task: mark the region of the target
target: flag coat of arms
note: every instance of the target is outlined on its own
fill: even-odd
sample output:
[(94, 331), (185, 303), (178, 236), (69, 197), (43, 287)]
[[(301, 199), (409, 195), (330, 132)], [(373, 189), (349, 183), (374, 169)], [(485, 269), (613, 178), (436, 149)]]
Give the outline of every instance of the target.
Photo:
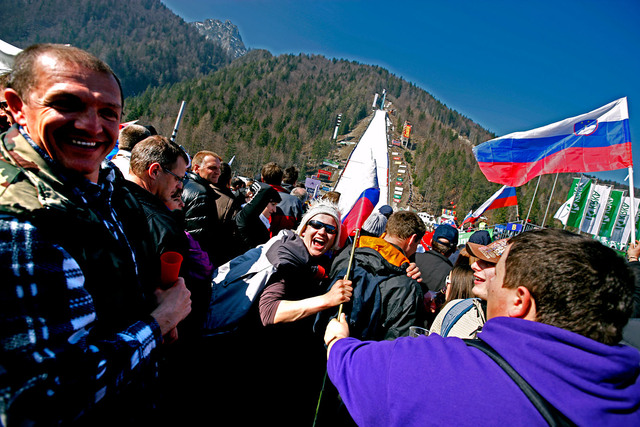
[(588, 113), (528, 131), (512, 133), (483, 143), (472, 148), (481, 170), (489, 181), (511, 186), (521, 186), (533, 178), (544, 174), (582, 172), (593, 172), (620, 169), (632, 166), (632, 150), (630, 138), (627, 97), (617, 100)]

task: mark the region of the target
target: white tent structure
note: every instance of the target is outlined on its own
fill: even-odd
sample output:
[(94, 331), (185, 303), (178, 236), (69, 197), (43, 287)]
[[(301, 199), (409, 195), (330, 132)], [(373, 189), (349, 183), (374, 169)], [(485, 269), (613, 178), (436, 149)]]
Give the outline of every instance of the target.
[(342, 215), (346, 215), (364, 190), (377, 185), (381, 191), (378, 203), (373, 210), (377, 210), (380, 206), (388, 204), (389, 162), (387, 144), (387, 113), (383, 110), (377, 110), (369, 126), (352, 152), (344, 169), (334, 189), (341, 194), (339, 202), (339, 207)]
[(0, 73), (4, 73), (10, 71), (13, 64), (14, 58), (22, 49), (16, 47), (10, 44), (0, 40)]

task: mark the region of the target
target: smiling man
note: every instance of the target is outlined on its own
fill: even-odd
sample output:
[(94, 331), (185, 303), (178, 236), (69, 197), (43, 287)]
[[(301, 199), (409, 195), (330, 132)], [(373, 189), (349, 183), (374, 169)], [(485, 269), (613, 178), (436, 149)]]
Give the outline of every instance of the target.
[[(495, 278), (486, 283), (488, 320), (478, 338), (491, 347), (556, 410), (575, 425), (640, 425), (640, 353), (634, 348), (620, 344), (623, 329), (632, 311), (634, 282), (633, 274), (622, 257), (592, 238), (556, 229), (528, 231), (512, 238), (497, 264)], [(328, 375), (340, 392), (350, 413), (359, 425), (411, 426), (416, 425), (548, 425), (542, 415), (516, 383), (499, 365), (481, 350), (467, 345), (459, 338), (443, 338), (436, 334), (418, 338), (405, 338), (390, 342), (371, 343), (349, 338), (349, 326), (343, 317), (340, 322), (333, 320), (326, 329), (325, 342), (328, 346)], [(425, 395), (436, 411), (423, 411)], [(466, 409), (472, 401), (473, 411)]]
[(0, 296), (0, 362), (5, 373), (0, 380), (0, 416), (7, 425), (36, 424), (51, 425), (79, 419), (88, 424), (150, 420), (153, 403), (149, 389), (156, 377), (155, 355), (164, 338), (191, 310), (190, 294), (181, 278), (170, 288), (155, 295), (143, 292), (142, 284), (155, 285), (140, 273), (140, 257), (132, 242), (146, 237), (141, 233), (144, 217), (131, 193), (120, 185), (112, 168), (102, 162), (115, 145), (122, 111), (123, 97), (118, 79), (106, 64), (84, 51), (69, 46), (45, 44), (30, 46), (17, 56), (4, 95), (16, 124), (0, 137), (0, 274), (3, 284)]

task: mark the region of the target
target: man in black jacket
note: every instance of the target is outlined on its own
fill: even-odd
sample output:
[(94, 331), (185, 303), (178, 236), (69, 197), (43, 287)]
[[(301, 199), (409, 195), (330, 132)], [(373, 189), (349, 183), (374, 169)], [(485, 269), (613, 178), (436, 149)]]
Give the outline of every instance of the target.
[[(352, 302), (345, 305), (344, 309), (350, 319), (353, 335), (363, 339), (377, 340), (394, 339), (401, 336), (408, 336), (410, 326), (425, 326), (426, 314), (424, 307), (424, 296), (419, 282), (409, 275), (407, 269), (410, 265), (410, 260), (425, 232), (425, 225), (415, 212), (399, 211), (391, 215), (388, 220), (385, 234), (381, 237), (367, 236), (360, 237), (351, 268), (350, 279), (353, 283), (354, 292)], [(349, 264), (351, 250), (340, 253), (331, 266), (330, 277), (332, 283), (344, 278)], [(336, 313), (327, 311), (317, 320), (321, 330), (324, 322), (322, 318)]]
[(442, 224), (436, 228), (432, 237), (431, 250), (423, 253), (417, 253), (415, 257), (415, 261), (422, 274), (422, 284), (424, 292), (441, 290), (446, 286), (446, 278), (454, 266), (448, 257), (456, 250), (458, 242), (458, 230), (450, 225)]
[(226, 243), (221, 245), (221, 236), (220, 232), (222, 224), (218, 215), (217, 202), (219, 197), (213, 187), (218, 181), (221, 171), (221, 157), (212, 151), (199, 151), (193, 158), (192, 171), (188, 173), (189, 181), (185, 184), (183, 194), (185, 222), (185, 228), (208, 254), (211, 261), (215, 267), (222, 265), (226, 259)]
[(177, 144), (159, 135), (148, 137), (134, 146), (132, 151), (130, 166), (131, 174), (128, 186), (142, 206), (146, 216), (151, 238), (144, 242), (147, 246), (148, 253), (154, 254), (151, 265), (156, 265), (155, 271), (160, 271), (160, 255), (165, 252), (172, 251), (180, 253), (183, 257), (180, 277), (185, 277), (185, 282), (192, 294), (193, 310), (186, 324), (192, 324), (196, 329), (201, 323), (199, 319), (208, 305), (210, 289), (208, 281), (198, 280), (189, 273), (196, 269), (190, 265), (189, 242), (184, 228), (166, 205), (182, 193), (184, 184), (188, 179), (186, 173), (189, 158), (186, 152)]

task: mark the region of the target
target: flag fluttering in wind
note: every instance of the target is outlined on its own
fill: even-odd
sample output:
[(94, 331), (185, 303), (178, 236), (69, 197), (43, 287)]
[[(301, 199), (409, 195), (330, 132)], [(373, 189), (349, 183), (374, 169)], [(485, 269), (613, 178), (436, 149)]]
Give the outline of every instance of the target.
[(593, 172), (620, 169), (632, 166), (632, 150), (630, 138), (627, 97), (617, 100), (588, 113), (528, 131), (512, 133), (483, 143), (472, 149), (481, 170), (489, 181), (511, 186), (521, 186), (533, 178), (544, 174), (574, 172)]
[(376, 187), (370, 188), (363, 191), (349, 212), (344, 217), (342, 220), (342, 224), (346, 232), (345, 236), (354, 234), (356, 229), (360, 229), (366, 220), (373, 211), (374, 208), (378, 202), (380, 194), (380, 189)]
[(504, 185), (475, 211), (467, 215), (463, 221), (461, 227), (466, 223), (475, 223), (485, 211), (505, 207), (518, 205), (517, 204), (516, 188)]
[(0, 73), (11, 71), (15, 57), (22, 49), (16, 47), (0, 39)]

